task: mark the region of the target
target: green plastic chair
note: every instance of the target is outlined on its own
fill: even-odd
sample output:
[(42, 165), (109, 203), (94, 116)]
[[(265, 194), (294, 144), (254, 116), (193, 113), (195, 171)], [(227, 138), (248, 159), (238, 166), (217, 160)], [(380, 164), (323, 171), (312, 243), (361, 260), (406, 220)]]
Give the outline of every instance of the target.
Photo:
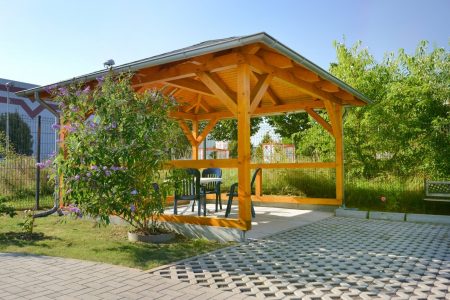
[[(216, 213), (218, 211), (218, 207), (220, 204), (220, 210), (222, 210), (221, 193), (221, 188), (220, 190), (221, 182), (210, 182), (212, 183), (208, 183), (203, 186), (205, 194), (215, 194), (216, 197), (215, 208)], [(219, 168), (207, 168), (202, 171), (202, 177), (205, 178), (221, 178), (222, 176), (222, 170)]]
[[(225, 215), (226, 219), (229, 215), (231, 211), (231, 207), (232, 203), (234, 197), (238, 197), (238, 190), (237, 192), (238, 183), (234, 183), (230, 188), (230, 192), (226, 195), (229, 196), (226, 210)], [(254, 188), (254, 184), (256, 179), (257, 174), (261, 171), (261, 168), (257, 168), (254, 173), (251, 180), (251, 195), (255, 194)], [(253, 202), (251, 202), (251, 213), (253, 218), (255, 218), (256, 214), (254, 209)]]
[(180, 182), (178, 184), (175, 190), (174, 201), (174, 215), (177, 215), (178, 211), (178, 201), (192, 201), (192, 211), (194, 211), (195, 203), (197, 200), (198, 206), (198, 216), (202, 215), (201, 214), (201, 206), (203, 203), (204, 216), (206, 216), (206, 198), (200, 184), (200, 174), (199, 170), (195, 169), (186, 169), (187, 177)]

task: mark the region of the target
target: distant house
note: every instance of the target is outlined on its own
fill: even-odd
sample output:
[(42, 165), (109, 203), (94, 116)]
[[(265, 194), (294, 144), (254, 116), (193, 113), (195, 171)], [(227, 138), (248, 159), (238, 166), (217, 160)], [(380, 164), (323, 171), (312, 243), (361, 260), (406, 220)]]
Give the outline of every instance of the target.
[[(56, 148), (56, 134), (51, 127), (55, 122), (55, 116), (43, 106), (36, 101), (31, 100), (27, 98), (19, 97), (14, 93), (19, 91), (37, 87), (37, 85), (11, 80), (0, 78), (0, 115), (5, 115), (9, 111), (10, 114), (17, 113), (23, 121), (27, 124), (30, 129), (33, 142), (32, 151), (35, 155), (37, 144), (37, 124), (38, 116), (41, 116), (41, 158), (44, 159), (48, 157)], [(14, 84), (9, 87), (9, 93), (6, 85), (9, 81)], [(9, 98), (9, 106), (7, 103)]]
[(263, 153), (262, 152), (263, 158), (263, 163), (286, 162), (295, 162), (295, 144), (286, 144), (273, 142), (271, 143), (262, 143), (261, 145)]
[[(229, 157), (228, 142), (210, 140), (206, 140), (206, 159), (228, 159)], [(201, 143), (199, 146), (199, 159), (204, 159), (205, 153), (205, 143)]]

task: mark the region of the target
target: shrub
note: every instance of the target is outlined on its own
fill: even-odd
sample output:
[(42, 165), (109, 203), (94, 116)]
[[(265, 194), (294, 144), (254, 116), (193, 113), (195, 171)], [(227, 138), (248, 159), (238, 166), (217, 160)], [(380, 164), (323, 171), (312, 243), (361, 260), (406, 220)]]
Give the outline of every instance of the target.
[[(168, 114), (175, 104), (174, 100), (155, 90), (149, 91), (142, 94), (135, 93), (130, 84), (131, 74), (109, 75), (104, 78), (98, 78), (97, 87), (91, 91), (90, 87), (79, 85), (54, 89), (55, 100), (60, 103), (62, 128), (66, 135), (64, 142), (65, 150), (62, 146), (55, 161), (58, 167), (58, 174), (63, 176), (64, 202), (77, 204), (83, 212), (99, 218), (101, 222), (108, 224), (110, 215), (115, 215), (125, 220), (138, 231), (147, 234), (155, 233), (158, 229), (156, 217), (163, 213), (166, 197), (172, 185), (171, 181), (166, 181), (160, 176), (163, 165), (169, 157), (169, 150), (177, 141), (172, 138), (178, 128), (173, 120), (168, 118)], [(159, 189), (155, 189), (154, 183), (159, 183)], [(56, 123), (54, 127), (60, 127)]]

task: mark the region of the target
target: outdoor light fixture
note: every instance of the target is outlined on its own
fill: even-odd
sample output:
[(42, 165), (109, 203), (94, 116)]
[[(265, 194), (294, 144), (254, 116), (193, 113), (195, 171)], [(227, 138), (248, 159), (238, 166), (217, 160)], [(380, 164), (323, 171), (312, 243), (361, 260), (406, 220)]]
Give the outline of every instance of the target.
[(105, 68), (112, 68), (115, 64), (115, 63), (113, 59), (110, 59), (108, 60), (103, 64)]

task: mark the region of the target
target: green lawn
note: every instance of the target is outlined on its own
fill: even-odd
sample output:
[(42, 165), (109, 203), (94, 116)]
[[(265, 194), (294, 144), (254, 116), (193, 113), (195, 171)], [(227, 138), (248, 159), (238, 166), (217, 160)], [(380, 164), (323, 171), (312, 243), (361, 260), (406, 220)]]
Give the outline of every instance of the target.
[(113, 225), (105, 227), (96, 227), (92, 221), (86, 220), (77, 220), (63, 218), (66, 222), (61, 222), (61, 217), (52, 216), (35, 220), (34, 238), (30, 240), (25, 238), (18, 223), (22, 222), (23, 217), (19, 215), (14, 218), (0, 217), (0, 252), (15, 252), (72, 258), (114, 264), (143, 269), (147, 269), (218, 249), (228, 245), (204, 240), (190, 240), (179, 236), (173, 243), (156, 245), (141, 243), (132, 243), (127, 240), (127, 226)]

